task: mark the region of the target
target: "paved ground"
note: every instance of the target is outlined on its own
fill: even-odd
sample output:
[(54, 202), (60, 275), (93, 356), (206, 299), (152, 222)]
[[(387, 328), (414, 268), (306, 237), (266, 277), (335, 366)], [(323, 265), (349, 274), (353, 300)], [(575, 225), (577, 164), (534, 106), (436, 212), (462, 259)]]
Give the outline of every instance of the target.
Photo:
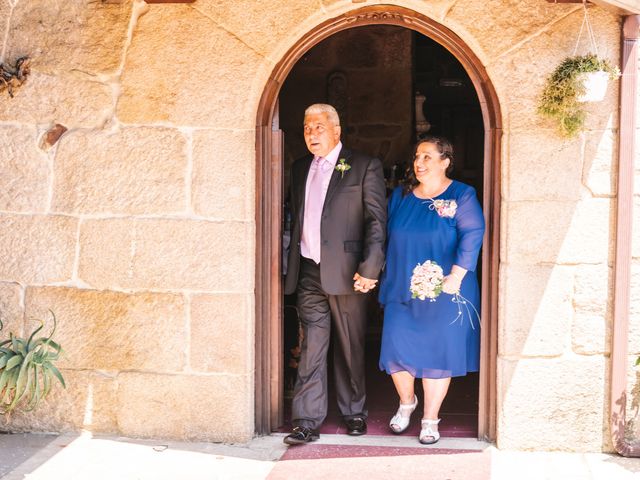
[(623, 458), (614, 455), (549, 452), (519, 452), (501, 451), (490, 445), (467, 439), (443, 439), (434, 447), (423, 447), (427, 453), (415, 455), (416, 440), (405, 437), (377, 437), (372, 435), (356, 438), (339, 435), (323, 435), (319, 442), (313, 444), (316, 450), (326, 448), (340, 452), (340, 445), (349, 448), (359, 447), (363, 451), (375, 447), (379, 452), (407, 449), (403, 455), (279, 460), (287, 450), (282, 441), (283, 434), (257, 438), (246, 445), (231, 445), (142, 440), (114, 437), (94, 437), (89, 434), (52, 436), (36, 435), (0, 435), (0, 477), (4, 480), (101, 480), (105, 479), (130, 480), (254, 480), (356, 478), (366, 480), (400, 480), (404, 479), (457, 480), (504, 480), (587, 479), (610, 480), (640, 479), (640, 460)]
[(56, 439), (58, 435), (14, 434), (8, 435), (4, 434), (0, 434), (0, 477), (4, 476), (28, 459), (41, 450), (52, 441)]

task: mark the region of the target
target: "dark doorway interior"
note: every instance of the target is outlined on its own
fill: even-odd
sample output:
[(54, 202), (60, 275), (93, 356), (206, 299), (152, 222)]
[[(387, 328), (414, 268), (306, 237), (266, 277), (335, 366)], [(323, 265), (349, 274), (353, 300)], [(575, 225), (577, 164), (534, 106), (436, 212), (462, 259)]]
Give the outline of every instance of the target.
[[(340, 113), (344, 145), (379, 157), (383, 162), (389, 192), (398, 184), (410, 162), (412, 144), (423, 134), (443, 135), (453, 141), (456, 158), (455, 178), (475, 187), (482, 203), (484, 129), (478, 97), (470, 79), (457, 59), (442, 46), (425, 36), (401, 27), (380, 25), (355, 28), (339, 32), (312, 48), (294, 66), (282, 88), (279, 98), (279, 124), (284, 133), (284, 179), (285, 197), (289, 187), (288, 174), (291, 162), (307, 153), (302, 134), (303, 111), (307, 105), (320, 102), (333, 104)], [(390, 377), (377, 368), (383, 313), (377, 303), (375, 295), (371, 295), (370, 321), (367, 338), (367, 386), (369, 417), (369, 433), (374, 434), (391, 434), (386, 425), (397, 407), (397, 397)], [(454, 380), (441, 411), (443, 436), (477, 437), (478, 420), (478, 373)], [(294, 379), (299, 333), (294, 296), (284, 296), (284, 306), (285, 424), (281, 427), (288, 430), (290, 419), (290, 401)], [(330, 395), (329, 414), (321, 431), (325, 433), (343, 433), (344, 429), (334, 400)], [(419, 430), (419, 413), (415, 413), (411, 428), (403, 435), (417, 435)], [(422, 389), (417, 385), (416, 391), (421, 399)], [(481, 279), (481, 263), (477, 273)]]

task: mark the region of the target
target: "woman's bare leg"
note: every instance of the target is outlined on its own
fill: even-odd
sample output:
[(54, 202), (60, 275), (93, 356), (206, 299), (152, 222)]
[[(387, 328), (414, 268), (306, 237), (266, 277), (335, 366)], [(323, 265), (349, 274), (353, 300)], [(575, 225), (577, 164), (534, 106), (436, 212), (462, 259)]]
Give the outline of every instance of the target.
[(409, 372), (405, 371), (395, 373), (391, 374), (394, 384), (400, 398), (400, 403), (405, 404), (412, 404), (414, 401), (414, 385), (415, 379)]
[(450, 384), (451, 378), (433, 379), (423, 378), (422, 381), (425, 399), (424, 404), (424, 412), (423, 419), (437, 420), (441, 406), (446, 395)]

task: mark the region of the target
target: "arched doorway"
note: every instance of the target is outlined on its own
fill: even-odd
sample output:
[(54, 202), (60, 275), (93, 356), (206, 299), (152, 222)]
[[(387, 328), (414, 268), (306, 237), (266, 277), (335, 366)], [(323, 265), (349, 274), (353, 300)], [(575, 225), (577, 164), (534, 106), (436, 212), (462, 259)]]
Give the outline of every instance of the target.
[(500, 189), (499, 185), (500, 143), (502, 130), (499, 105), (496, 93), (480, 61), (466, 44), (452, 31), (427, 17), (409, 9), (393, 6), (375, 6), (358, 9), (329, 20), (318, 26), (293, 46), (275, 68), (264, 90), (258, 109), (256, 135), (256, 372), (255, 380), (256, 433), (267, 434), (281, 423), (283, 407), (282, 310), (281, 271), (282, 180), (283, 176), (281, 155), (282, 137), (278, 122), (278, 95), (282, 85), (296, 62), (313, 46), (337, 32), (356, 27), (371, 25), (395, 25), (416, 31), (446, 48), (463, 66), (475, 88), (481, 108), (484, 127), (484, 177), (482, 181), (483, 206), (487, 223), (487, 231), (482, 260), (482, 281), (483, 287), (482, 310), (482, 336), (478, 428), (479, 438), (495, 440), (496, 408), (497, 305)]

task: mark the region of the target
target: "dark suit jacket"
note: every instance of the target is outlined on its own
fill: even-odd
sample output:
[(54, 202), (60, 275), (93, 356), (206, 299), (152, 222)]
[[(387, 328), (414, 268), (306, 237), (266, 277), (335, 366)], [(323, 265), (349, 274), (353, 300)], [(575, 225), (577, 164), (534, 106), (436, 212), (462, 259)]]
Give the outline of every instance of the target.
[[(356, 272), (366, 278), (377, 279), (384, 262), (384, 247), (386, 236), (386, 193), (381, 162), (364, 154), (348, 150), (343, 147), (338, 157), (352, 167), (341, 176), (341, 172), (334, 170), (327, 191), (321, 221), (321, 283), (325, 292), (334, 295), (354, 294), (353, 277)], [(307, 176), (314, 156), (309, 155), (294, 162), (290, 177), (290, 200), (292, 219), (291, 245), (288, 258), (288, 267), (285, 283), (285, 294), (291, 294), (296, 290), (300, 267), (300, 243), (304, 213), (304, 205)]]

